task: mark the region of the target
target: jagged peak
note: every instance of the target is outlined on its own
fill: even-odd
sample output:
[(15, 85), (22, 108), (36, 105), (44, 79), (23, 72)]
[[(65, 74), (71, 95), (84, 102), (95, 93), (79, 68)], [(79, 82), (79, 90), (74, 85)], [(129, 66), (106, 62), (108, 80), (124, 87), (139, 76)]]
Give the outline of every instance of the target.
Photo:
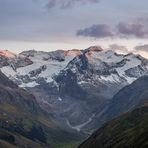
[(73, 49), (71, 50), (67, 50), (64, 52), (65, 56), (78, 56), (82, 54), (82, 50), (77, 49)]
[(130, 52), (126, 54), (125, 53), (124, 57), (133, 56), (134, 56), (136, 55), (131, 52)]
[(68, 50), (60, 50), (48, 51), (44, 51), (30, 50), (24, 51), (19, 54), (20, 55), (29, 56), (39, 53), (47, 54), (51, 55), (59, 53), (59, 54), (63, 54), (62, 53), (66, 56), (77, 56), (81, 54), (82, 54), (82, 50), (76, 49), (72, 49)]
[(35, 49), (31, 50), (27, 50), (23, 51), (20, 53), (18, 54), (22, 56), (23, 55), (24, 56), (28, 56), (26, 57), (31, 56), (32, 56), (37, 53), (41, 51), (33, 50)]
[(7, 50), (0, 50), (0, 56), (3, 56), (7, 58), (15, 58), (16, 56), (17, 55)]
[(94, 52), (99, 52), (104, 50), (99, 46), (91, 46), (83, 51), (85, 52), (83, 53)]

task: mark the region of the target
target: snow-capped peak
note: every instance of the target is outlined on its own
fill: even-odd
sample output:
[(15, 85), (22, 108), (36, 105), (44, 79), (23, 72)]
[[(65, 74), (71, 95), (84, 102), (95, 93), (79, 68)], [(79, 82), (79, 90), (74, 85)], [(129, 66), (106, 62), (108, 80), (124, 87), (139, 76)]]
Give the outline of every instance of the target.
[(78, 56), (82, 54), (82, 50), (74, 49), (70, 50), (66, 50), (65, 52), (65, 56), (74, 56), (72, 57), (77, 56)]
[(90, 55), (95, 52), (100, 52), (104, 50), (99, 46), (92, 46), (84, 50), (84, 54)]
[[(3, 65), (1, 69), (3, 73), (4, 73), (9, 77), (16, 81), (21, 87), (32, 87), (36, 86), (42, 81), (49, 83), (54, 81), (53, 80), (54, 75), (57, 75), (61, 70), (65, 68), (70, 61), (75, 57), (83, 53), (79, 50), (73, 49), (75, 50), (69, 50), (67, 51), (63, 50), (59, 50), (50, 52), (38, 51), (33, 50), (25, 51), (19, 54), (14, 61), (11, 62), (15, 68), (11, 68), (13, 67), (9, 65), (11, 64)], [(17, 66), (21, 64), (19, 63), (22, 63), (21, 66)], [(22, 60), (24, 61), (26, 62), (22, 62)]]
[(131, 53), (126, 55), (122, 54), (117, 54), (115, 51), (111, 50), (103, 50), (97, 47), (93, 48), (89, 48), (85, 50), (84, 51), (83, 56), (76, 57), (74, 60), (69, 63), (65, 70), (65, 74), (67, 70), (71, 69), (72, 73), (76, 74), (78, 77), (77, 76), (77, 80), (81, 85), (81, 81), (85, 82), (86, 80), (86, 84), (91, 78), (94, 82), (98, 81), (104, 81), (102, 82), (108, 81), (112, 83), (116, 83), (116, 82), (120, 83), (121, 81), (125, 81), (127, 84), (132, 82), (137, 79), (137, 78), (148, 74), (148, 60), (138, 55), (132, 54)]
[(7, 50), (0, 50), (0, 56), (3, 56), (7, 58), (15, 58), (16, 55), (13, 53)]

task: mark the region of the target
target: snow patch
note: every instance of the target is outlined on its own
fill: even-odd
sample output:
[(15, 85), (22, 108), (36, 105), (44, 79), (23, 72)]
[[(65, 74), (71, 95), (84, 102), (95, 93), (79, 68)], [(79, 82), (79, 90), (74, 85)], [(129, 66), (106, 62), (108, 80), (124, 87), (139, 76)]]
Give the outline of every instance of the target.
[(60, 97), (58, 97), (58, 101), (62, 101), (63, 99)]
[(23, 83), (20, 85), (18, 86), (21, 87), (26, 88), (27, 87), (31, 88), (39, 85), (39, 84), (34, 81), (35, 82)]
[(119, 76), (114, 74), (111, 74), (111, 75), (104, 77), (106, 76), (100, 76), (100, 79), (105, 81), (114, 82), (120, 82)]
[(0, 50), (0, 55), (8, 58), (14, 58), (16, 55), (11, 52), (7, 50)]

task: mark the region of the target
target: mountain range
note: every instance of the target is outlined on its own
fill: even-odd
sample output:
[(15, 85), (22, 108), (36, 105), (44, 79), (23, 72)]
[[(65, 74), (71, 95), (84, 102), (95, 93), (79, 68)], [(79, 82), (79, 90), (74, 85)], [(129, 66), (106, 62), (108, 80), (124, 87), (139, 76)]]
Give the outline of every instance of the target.
[[(136, 55), (132, 53), (125, 55), (117, 53), (113, 50), (105, 50), (100, 47), (93, 46), (83, 50), (76, 49), (70, 50), (59, 50), (48, 52), (31, 50), (16, 54), (6, 50), (0, 50), (0, 69), (4, 76), (0, 80), (1, 84), (6, 84), (5, 80), (9, 81), (8, 87), (10, 92), (18, 95), (20, 97), (14, 97), (15, 99), (11, 101), (8, 96), (4, 96), (2, 101), (8, 100), (7, 104), (15, 103), (13, 104), (22, 109), (25, 106), (24, 110), (30, 113), (34, 118), (38, 111), (41, 120), (34, 119), (40, 126), (43, 132), (45, 131), (44, 135), (46, 135), (44, 141), (41, 141), (41, 145), (54, 145), (62, 144), (64, 148), (66, 143), (77, 143), (89, 136), (106, 122), (126, 112), (134, 109), (145, 102), (147, 94), (145, 90), (147, 87), (147, 77), (142, 77), (148, 75), (148, 60), (139, 55)], [(29, 99), (28, 104), (23, 104), (26, 103), (25, 94), (27, 99)], [(31, 119), (32, 124), (33, 125), (35, 124)], [(11, 87), (16, 88), (11, 90)], [(17, 92), (12, 92), (17, 89)], [(37, 140), (32, 139), (33, 142)], [(21, 116), (25, 119), (24, 115)]]

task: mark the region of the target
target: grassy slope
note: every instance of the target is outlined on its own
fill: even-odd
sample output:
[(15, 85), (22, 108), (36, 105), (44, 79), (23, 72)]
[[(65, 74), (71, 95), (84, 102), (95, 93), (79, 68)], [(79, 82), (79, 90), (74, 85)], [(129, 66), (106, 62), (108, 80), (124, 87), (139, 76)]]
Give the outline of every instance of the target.
[[(0, 126), (1, 128), (9, 131), (12, 133), (16, 133), (28, 138), (29, 139), (33, 140), (31, 141), (36, 141), (36, 143), (40, 143), (43, 145), (55, 145), (52, 147), (57, 147), (57, 145), (69, 145), (68, 147), (74, 143), (80, 139), (79, 134), (78, 136), (74, 133), (67, 132), (58, 127), (51, 118), (49, 118), (43, 114), (41, 113), (39, 113), (35, 115), (28, 112), (25, 112), (16, 106), (9, 104), (0, 104)], [(35, 129), (37, 130), (32, 133), (31, 134), (32, 129), (35, 125), (37, 128)], [(36, 135), (41, 135), (41, 137), (36, 137)], [(40, 132), (40, 127), (42, 127), (42, 129)]]
[(33, 147), (38, 148), (42, 148), (42, 145), (33, 141), (22, 136), (16, 133), (9, 132), (7, 131), (8, 130), (0, 129), (0, 140), (1, 138), (0, 143), (0, 147), (3, 148), (14, 148), (21, 147), (25, 147), (29, 146), (31, 148), (35, 148)]
[[(44, 145), (44, 140), (38, 138), (37, 140), (34, 139), (38, 137), (36, 137), (31, 139), (30, 136), (32, 134), (31, 132), (34, 125), (40, 126), (44, 127), (44, 125), (40, 124), (39, 119), (38, 121), (38, 116), (41, 116), (39, 115), (35, 116), (30, 113), (31, 112), (25, 112), (16, 106), (14, 105), (4, 103), (3, 105), (1, 102), (0, 107), (0, 132), (1, 145), (3, 144), (8, 145), (9, 141), (8, 142), (6, 137), (6, 139), (3, 139), (3, 135), (2, 137), (1, 135), (5, 133), (5, 135), (9, 135), (9, 134), (15, 139), (13, 142), (13, 144), (18, 146), (22, 144), (23, 145), (27, 146), (29, 141), (29, 145), (33, 147), (32, 145), (35, 145), (35, 147), (41, 147), (41, 145)], [(16, 138), (18, 142), (19, 140), (19, 143), (16, 142)], [(3, 142), (5, 141), (6, 143)], [(8, 131), (10, 132), (7, 132)], [(40, 144), (41, 143), (43, 144)]]
[(96, 132), (88, 139), (78, 147), (81, 148), (126, 148), (144, 148), (148, 147), (148, 106), (143, 106), (125, 114), (115, 119), (114, 119), (106, 124)]

